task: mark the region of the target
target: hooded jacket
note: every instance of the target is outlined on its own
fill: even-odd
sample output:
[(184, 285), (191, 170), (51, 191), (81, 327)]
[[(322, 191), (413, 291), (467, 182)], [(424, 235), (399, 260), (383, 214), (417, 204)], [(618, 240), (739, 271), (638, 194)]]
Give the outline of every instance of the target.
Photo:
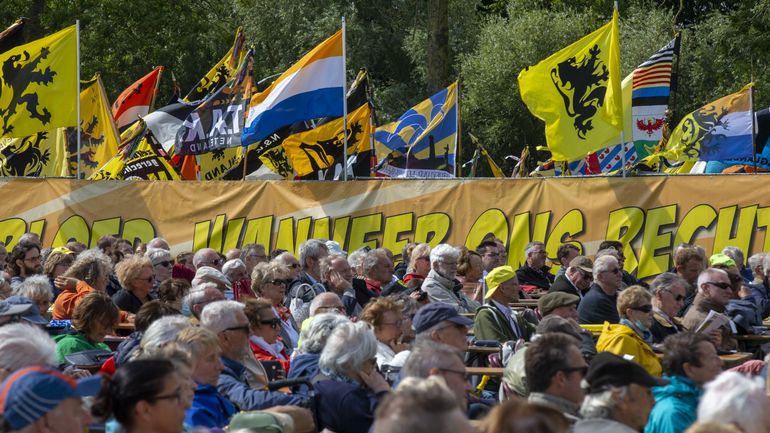
[(698, 404), (703, 393), (703, 389), (690, 379), (684, 376), (666, 376), (670, 383), (660, 387), (654, 387), (652, 391), (656, 402), (650, 414), (644, 433), (682, 433), (692, 424), (696, 421)]
[(602, 332), (597, 341), (596, 347), (598, 352), (610, 352), (622, 357), (628, 355), (633, 357), (631, 360), (641, 366), (650, 374), (654, 376), (661, 376), (662, 372), (662, 368), (658, 357), (647, 343), (630, 327), (622, 324), (611, 324), (605, 321)]

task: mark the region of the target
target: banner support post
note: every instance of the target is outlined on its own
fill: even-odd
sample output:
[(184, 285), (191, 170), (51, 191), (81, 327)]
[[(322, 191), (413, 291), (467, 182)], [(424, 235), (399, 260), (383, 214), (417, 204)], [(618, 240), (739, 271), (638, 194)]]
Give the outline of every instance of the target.
[(348, 121), (347, 98), (346, 73), (346, 23), (344, 15), (341, 19), (342, 29), (342, 43), (343, 71), (342, 69), (343, 87), (342, 95), (343, 101), (343, 180), (348, 181), (347, 159), (348, 155), (348, 144), (347, 133)]

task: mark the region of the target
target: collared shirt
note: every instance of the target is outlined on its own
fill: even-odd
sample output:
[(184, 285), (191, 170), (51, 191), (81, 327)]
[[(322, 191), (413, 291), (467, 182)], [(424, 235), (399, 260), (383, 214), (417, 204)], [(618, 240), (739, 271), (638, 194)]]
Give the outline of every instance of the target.
[(580, 419), (579, 413), (580, 405), (573, 402), (557, 396), (545, 393), (531, 392), (528, 398), (528, 402), (542, 405), (550, 407), (562, 412), (571, 424), (573, 424)]
[(583, 296), (584, 296), (582, 290), (575, 285), (570, 279), (570, 278), (566, 276), (566, 274), (565, 273), (564, 277), (575, 289), (580, 299), (582, 300)]
[(508, 320), (511, 327), (517, 338), (522, 338), (522, 333), (515, 319), (512, 314), (513, 312), (511, 308), (498, 302), (494, 300), (490, 300), (491, 303), (502, 312)]

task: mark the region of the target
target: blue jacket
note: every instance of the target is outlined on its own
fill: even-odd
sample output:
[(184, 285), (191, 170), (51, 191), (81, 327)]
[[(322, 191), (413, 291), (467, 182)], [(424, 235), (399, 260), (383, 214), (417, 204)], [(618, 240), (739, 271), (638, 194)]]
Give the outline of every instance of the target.
[(298, 405), (304, 403), (304, 398), (300, 396), (277, 392), (258, 390), (251, 388), (247, 383), (245, 377), (245, 367), (241, 363), (223, 356), (221, 359), (225, 369), (220, 374), (217, 386), (218, 391), (237, 407), (241, 410), (258, 410), (280, 405)]
[(185, 424), (195, 427), (222, 428), (228, 425), (230, 419), (236, 412), (235, 407), (223, 395), (219, 393), (215, 387), (210, 385), (198, 384), (194, 394), (192, 405), (186, 412), (185, 417)]
[(702, 388), (690, 379), (683, 376), (666, 376), (665, 378), (670, 380), (670, 384), (659, 387), (654, 387), (652, 391), (656, 402), (650, 414), (644, 433), (682, 433), (692, 424), (696, 421), (698, 404), (703, 392)]
[(380, 400), (386, 393), (374, 394), (369, 390), (356, 383), (329, 379), (319, 381), (314, 384), (318, 399), (316, 407), (318, 416), (318, 430), (329, 429), (337, 433), (367, 433), (373, 424), (375, 410)]
[(607, 295), (599, 286), (594, 283), (588, 290), (578, 306), (578, 322), (581, 324), (601, 324), (606, 321), (612, 324), (618, 324), (620, 319), (617, 309), (617, 293), (613, 296)]
[[(309, 376), (311, 380), (317, 375), (319, 374), (319, 369), (318, 365), (320, 357), (320, 353), (303, 353), (298, 355), (292, 360), (287, 378), (288, 379), (293, 379), (306, 376)], [(301, 385), (297, 393), (304, 395), (308, 393), (308, 387), (305, 385)]]

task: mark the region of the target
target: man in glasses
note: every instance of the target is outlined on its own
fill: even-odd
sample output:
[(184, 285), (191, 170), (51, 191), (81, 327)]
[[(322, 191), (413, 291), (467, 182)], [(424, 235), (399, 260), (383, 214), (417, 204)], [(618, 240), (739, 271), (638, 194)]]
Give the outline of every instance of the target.
[(620, 318), (617, 309), (617, 291), (621, 288), (622, 282), (621, 270), (617, 259), (611, 255), (605, 255), (596, 259), (593, 268), (593, 274), (594, 282), (580, 303), (578, 309), (578, 323), (583, 324), (601, 324), (606, 321), (614, 324), (619, 322)]
[(654, 344), (661, 344), (666, 337), (682, 331), (681, 321), (675, 318), (683, 305), (687, 294), (687, 289), (688, 284), (683, 278), (676, 274), (670, 272), (666, 272), (657, 276), (651, 284), (653, 312), (653, 321), (650, 330), (652, 334)]
[(301, 267), (301, 271), (296, 278), (287, 289), (287, 305), (296, 322), (300, 323), (309, 317), (309, 305), (315, 296), (327, 290), (321, 282), (320, 260), (328, 255), (328, 249), (323, 241), (311, 239), (301, 243), (299, 250), (299, 263)]
[(13, 249), (8, 259), (9, 268), (13, 275), (11, 279), (11, 287), (15, 288), (23, 282), (29, 276), (38, 274), (42, 274), (43, 270), (39, 244), (30, 242), (19, 242)]
[(593, 282), (593, 262), (588, 258), (584, 256), (576, 256), (570, 262), (564, 274), (556, 277), (555, 281), (550, 287), (549, 292), (564, 292), (578, 296), (579, 301)]
[[(734, 296), (729, 277), (725, 270), (714, 268), (708, 268), (701, 273), (698, 278), (698, 292), (695, 297), (692, 307), (686, 313), (682, 321), (684, 328), (691, 331), (696, 331), (712, 310), (718, 313), (725, 314), (727, 304)], [(719, 332), (712, 335), (712, 341), (720, 351), (737, 350), (737, 341), (734, 336), (735, 332), (735, 325), (729, 321)]]
[(525, 355), (525, 367), (527, 382), (530, 392), (528, 402), (546, 406), (559, 410), (572, 424), (580, 419), (579, 409), (584, 397), (584, 393), (581, 387), (581, 382), (585, 376), (588, 366), (582, 355), (578, 346), (578, 342), (573, 336), (559, 332), (553, 332), (542, 335), (528, 346)]
[(549, 272), (550, 268), (546, 264), (547, 255), (544, 242), (534, 241), (528, 244), (525, 249), (526, 261), (516, 272), (520, 284), (527, 286), (534, 286), (536, 290), (547, 291), (554, 281), (554, 276)]
[(193, 264), (196, 269), (205, 266), (211, 267), (221, 272), (223, 261), (218, 252), (213, 249), (209, 248), (202, 248), (196, 252), (193, 258)]

